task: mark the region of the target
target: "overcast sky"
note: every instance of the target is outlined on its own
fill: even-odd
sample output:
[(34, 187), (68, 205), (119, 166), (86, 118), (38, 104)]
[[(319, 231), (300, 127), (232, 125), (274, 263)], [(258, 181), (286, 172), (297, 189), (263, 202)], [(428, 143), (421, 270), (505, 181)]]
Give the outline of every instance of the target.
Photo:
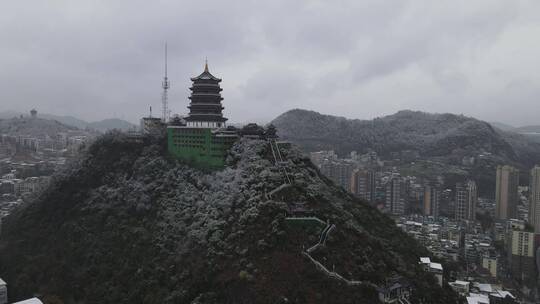
[(395, 1), (367, 0), (297, 1), (291, 0), (253, 1), (146, 1), (129, 0), (77, 1), (2, 1), (0, 12), (0, 110), (27, 111), (33, 107), (44, 113), (71, 115), (89, 120), (118, 117), (135, 122), (152, 106), (155, 113), (159, 113), (163, 67), (163, 45), (166, 40), (169, 46), (170, 107), (174, 113), (187, 113), (189, 78), (203, 72), (204, 58), (208, 58), (211, 73), (222, 79), (225, 114), (233, 122), (267, 121), (292, 108), (301, 108), (352, 118), (366, 119), (389, 114), (404, 109), (463, 114), (490, 121), (499, 121), (515, 125), (540, 124), (540, 1), (504, 0)]

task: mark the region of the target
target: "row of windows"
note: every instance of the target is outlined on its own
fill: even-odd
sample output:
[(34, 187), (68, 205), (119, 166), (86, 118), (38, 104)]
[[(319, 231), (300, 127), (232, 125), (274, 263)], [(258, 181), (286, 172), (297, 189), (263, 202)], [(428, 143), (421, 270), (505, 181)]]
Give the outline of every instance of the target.
[[(197, 136), (174, 136), (171, 140), (175, 143), (193, 142), (196, 143), (206, 143), (206, 138)], [(231, 141), (217, 140), (214, 138), (212, 138), (210, 143), (213, 144), (217, 145), (230, 144), (234, 143), (236, 141)]]
[[(178, 147), (192, 147), (205, 148), (208, 146), (203, 143), (205, 142), (197, 141), (173, 141), (174, 145)], [(223, 145), (211, 145), (209, 149), (215, 151), (223, 151)]]
[(188, 148), (196, 148), (201, 149), (205, 146), (193, 144), (183, 144), (181, 145), (176, 145), (177, 147)]
[(180, 133), (181, 132), (172, 135), (175, 137), (184, 138), (189, 137), (204, 138), (206, 134), (197, 132), (186, 132)]
[(205, 142), (205, 138), (204, 137), (196, 136), (183, 136), (179, 137), (173, 137), (173, 141), (196, 141)]
[(206, 133), (206, 131), (205, 129), (201, 129), (185, 128), (177, 128), (173, 130), (175, 130), (175, 133), (188, 134), (202, 134)]
[(205, 135), (203, 134), (194, 134), (190, 132), (191, 133), (177, 133), (172, 135), (173, 138), (205, 138)]
[(189, 133), (186, 133), (182, 134), (172, 134), (173, 138), (205, 138), (205, 137), (204, 133), (203, 135)]
[(183, 145), (181, 146), (193, 144), (202, 145), (204, 144), (204, 141), (174, 141), (174, 144), (177, 145)]
[[(195, 127), (204, 127), (213, 128), (225, 126), (225, 124), (220, 122), (188, 122), (188, 126)], [(204, 130), (206, 129), (201, 129)]]

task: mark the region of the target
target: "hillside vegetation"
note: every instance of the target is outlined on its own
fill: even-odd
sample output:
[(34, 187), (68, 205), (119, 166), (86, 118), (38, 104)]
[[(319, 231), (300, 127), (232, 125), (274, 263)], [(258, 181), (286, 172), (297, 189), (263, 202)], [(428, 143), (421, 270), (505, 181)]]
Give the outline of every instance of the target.
[[(401, 111), (395, 114), (372, 120), (353, 120), (335, 116), (325, 115), (311, 111), (296, 109), (287, 112), (279, 116), (272, 123), (278, 128), (280, 136), (293, 140), (309, 150), (315, 150), (325, 148), (337, 150), (341, 155), (354, 150), (363, 150), (372, 149), (385, 156), (390, 152), (409, 149), (419, 151), (422, 156), (447, 156), (459, 150), (472, 153), (488, 152), (498, 156), (504, 160), (530, 163), (540, 159), (540, 145), (531, 142), (518, 134), (506, 132), (495, 129), (488, 123), (473, 118), (451, 114), (433, 114), (411, 111)], [(529, 158), (534, 155), (534, 159)]]
[(348, 286), (322, 273), (300, 252), (317, 242), (322, 228), (316, 225), (292, 225), (286, 219), (291, 204), (301, 203), (323, 222), (328, 221), (336, 226), (316, 256), (329, 269), (334, 269), (346, 278), (381, 284), (389, 277), (398, 274), (408, 279), (415, 288), (415, 300), (422, 298), (427, 303), (456, 303), (454, 293), (437, 287), (433, 276), (423, 272), (418, 265), (418, 257), (427, 254), (427, 250), (394, 226), (393, 221), (373, 208), (349, 195), (324, 178), (296, 148), (282, 148), (283, 155), (289, 162), (289, 173), (294, 181), (292, 186), (275, 189), (283, 184), (283, 175), (273, 164), (269, 143), (258, 140), (243, 140), (233, 147), (227, 160), (229, 166), (221, 171), (204, 172), (169, 159), (162, 142), (146, 138), (143, 143), (131, 141), (120, 133), (109, 133), (95, 142), (80, 160), (55, 179), (53, 186), (36, 201), (23, 207), (5, 219), (0, 240), (0, 272), (9, 285), (10, 299), (16, 300), (36, 293), (48, 303), (377, 303), (375, 290), (369, 286)]

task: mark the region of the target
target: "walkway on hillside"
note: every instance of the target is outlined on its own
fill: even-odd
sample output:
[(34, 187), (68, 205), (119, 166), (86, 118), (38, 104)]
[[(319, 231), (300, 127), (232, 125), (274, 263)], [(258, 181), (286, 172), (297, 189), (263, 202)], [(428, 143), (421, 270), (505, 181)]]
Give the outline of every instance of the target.
[(323, 264), (315, 259), (311, 254), (321, 247), (321, 246), (325, 246), (329, 235), (336, 227), (335, 225), (328, 222), (325, 227), (322, 231), (320, 235), (319, 240), (316, 244), (304, 251), (302, 251), (302, 255), (308, 258), (316, 267), (320, 271), (326, 275), (331, 278), (336, 279), (350, 286), (356, 286), (360, 285), (369, 286), (374, 288), (378, 288), (377, 285), (367, 281), (349, 280), (345, 278), (337, 272), (328, 270)]
[(268, 141), (270, 145), (272, 154), (276, 165), (284, 175), (286, 183), (291, 184), (291, 179), (288, 172), (286, 167), (289, 163), (288, 161), (284, 161), (281, 152), (277, 143), (275, 139), (269, 139)]
[(286, 216), (285, 221), (294, 222), (314, 222), (317, 224), (319, 224), (326, 225), (327, 223), (317, 217), (297, 217), (291, 216), (293, 217), (287, 217)]
[[(285, 221), (291, 223), (313, 223), (319, 225), (324, 225), (324, 227), (320, 234), (318, 242), (306, 250), (302, 249), (301, 254), (312, 262), (320, 272), (331, 278), (342, 282), (349, 286), (368, 286), (379, 290), (379, 286), (369, 281), (351, 280), (347, 279), (335, 271), (331, 271), (311, 255), (314, 252), (323, 246), (326, 246), (326, 243), (331, 232), (337, 229), (336, 225), (330, 224), (329, 220), (326, 222), (315, 216), (295, 216), (295, 212), (289, 211), (292, 215), (285, 217)], [(292, 181), (286, 167), (291, 163), (284, 160), (278, 145), (275, 139), (268, 139), (275, 165), (283, 175), (284, 179), (284, 183), (268, 193), (265, 193), (265, 198), (270, 199), (276, 194), (292, 185)], [(412, 304), (405, 298), (396, 298), (398, 304)]]

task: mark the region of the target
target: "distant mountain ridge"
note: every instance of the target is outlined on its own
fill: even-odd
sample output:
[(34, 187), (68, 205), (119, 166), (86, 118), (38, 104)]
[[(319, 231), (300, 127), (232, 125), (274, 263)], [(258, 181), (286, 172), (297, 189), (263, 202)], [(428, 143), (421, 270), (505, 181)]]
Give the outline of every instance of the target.
[(504, 131), (515, 131), (516, 129), (517, 128), (511, 125), (499, 122), (489, 122), (492, 126)]
[(42, 137), (46, 136), (53, 137), (60, 133), (79, 130), (75, 127), (66, 125), (55, 120), (39, 118), (34, 118), (25, 117), (21, 118), (0, 119), (0, 134), (19, 135), (27, 135), (35, 137)]
[(491, 125), (504, 131), (510, 131), (523, 134), (528, 133), (540, 133), (540, 125), (528, 125), (519, 127), (515, 127), (510, 125), (498, 122), (490, 122)]
[(299, 145), (306, 151), (333, 150), (343, 157), (352, 151), (365, 152), (371, 149), (387, 159), (391, 158), (391, 153), (406, 150), (416, 150), (420, 155), (420, 159), (426, 161), (425, 166), (433, 168), (427, 176), (445, 175), (457, 168), (462, 172), (462, 158), (467, 157), (474, 157), (476, 161), (474, 166), (468, 168), (465, 175), (448, 177), (450, 182), (470, 177), (480, 181), (483, 194), (492, 194), (495, 167), (499, 164), (511, 164), (520, 168), (524, 183), (528, 178), (527, 171), (534, 165), (540, 163), (540, 142), (536, 142), (531, 138), (515, 132), (501, 130), (484, 121), (462, 115), (446, 114), (433, 114), (407, 110), (391, 115), (371, 120), (348, 119), (300, 109), (295, 109), (284, 113), (272, 121), (278, 131), (279, 136)]
[[(51, 114), (44, 114), (38, 113), (38, 117), (44, 119), (55, 120), (65, 125), (72, 126), (81, 129), (87, 129), (87, 128), (103, 132), (114, 129), (127, 130), (137, 128), (137, 125), (136, 125), (124, 120), (116, 118), (111, 118), (93, 122), (88, 122), (84, 120), (71, 116), (63, 116)], [(0, 119), (6, 119), (23, 116), (30, 116), (26, 113), (22, 113), (14, 111), (5, 111), (0, 113)]]
[(116, 118), (111, 118), (95, 122), (91, 122), (87, 124), (87, 127), (93, 129), (103, 132), (114, 129), (127, 130), (137, 128), (137, 125), (136, 125), (124, 120)]
[(540, 125), (532, 125), (519, 127), (515, 127), (505, 124), (497, 122), (491, 122), (492, 125), (497, 128), (503, 131), (507, 132), (507, 134), (514, 133), (520, 134), (521, 135), (525, 137), (529, 140), (535, 142), (540, 143)]
[(280, 136), (299, 142), (308, 150), (334, 148), (338, 153), (345, 154), (353, 150), (361, 150), (372, 149), (384, 155), (391, 152), (409, 149), (418, 151), (424, 156), (444, 156), (457, 149), (474, 152), (481, 150), (498, 155), (510, 161), (519, 161), (524, 147), (515, 147), (509, 142), (508, 137), (533, 145), (517, 135), (494, 129), (489, 123), (465, 116), (450, 114), (433, 114), (409, 110), (401, 111), (396, 114), (370, 120), (347, 119), (342, 117), (321, 114), (313, 111), (295, 109), (282, 114), (272, 122), (278, 129)]
[(522, 133), (540, 133), (540, 125), (531, 125), (529, 126), (525, 126), (517, 128), (516, 129), (517, 132)]

